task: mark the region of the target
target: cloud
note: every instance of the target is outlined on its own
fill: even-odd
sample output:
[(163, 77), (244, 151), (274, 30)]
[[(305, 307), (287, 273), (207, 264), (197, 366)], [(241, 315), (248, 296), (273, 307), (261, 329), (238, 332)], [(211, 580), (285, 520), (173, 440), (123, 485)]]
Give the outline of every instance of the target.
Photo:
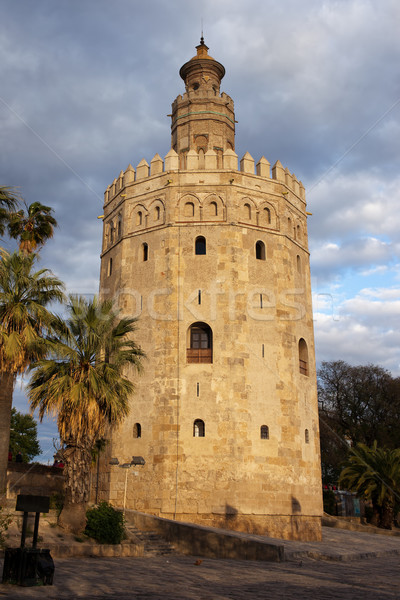
[(244, 4), (238, 0), (205, 0), (201, 4), (184, 0), (149, 0), (143, 4), (126, 0), (92, 2), (73, 0), (18, 1), (4, 3), (0, 29), (1, 79), (4, 83), (0, 96), (0, 184), (17, 186), (28, 202), (38, 201), (53, 206), (60, 226), (42, 254), (42, 263), (65, 280), (69, 291), (97, 292), (102, 225), (97, 216), (102, 214), (103, 192), (130, 162), (135, 168), (143, 157), (149, 162), (157, 152), (164, 157), (170, 147), (170, 105), (185, 88), (178, 69), (195, 54), (203, 16), (205, 40), (213, 56), (227, 67), (222, 87), (235, 101), (237, 124), (236, 150), (240, 157), (248, 150), (257, 161), (263, 154), (272, 164), (278, 159), (305, 184), (310, 217), (308, 222), (313, 280), (317, 282), (316, 338), (318, 358), (333, 356), (354, 362), (381, 362), (397, 370), (396, 345), (400, 341), (389, 319), (396, 321), (397, 301), (395, 295), (400, 279), (400, 177), (397, 169), (400, 162), (400, 79), (397, 75), (400, 52), (400, 5), (397, 0), (326, 0), (289, 0), (274, 4), (251, 0)]
[(318, 361), (342, 359), (354, 364), (380, 364), (396, 375), (400, 375), (400, 361), (398, 349), (400, 345), (400, 287), (391, 288), (369, 288), (361, 289), (354, 297), (346, 298), (331, 294), (322, 295), (314, 301), (314, 319)]

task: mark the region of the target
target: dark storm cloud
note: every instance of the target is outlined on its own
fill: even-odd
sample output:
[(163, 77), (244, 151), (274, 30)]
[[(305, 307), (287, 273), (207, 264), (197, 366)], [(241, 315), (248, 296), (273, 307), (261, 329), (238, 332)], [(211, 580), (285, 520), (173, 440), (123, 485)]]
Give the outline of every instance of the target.
[[(0, 71), (2, 86), (0, 93), (0, 184), (17, 186), (28, 203), (39, 201), (54, 207), (59, 226), (54, 239), (43, 250), (41, 262), (66, 281), (69, 292), (97, 293), (102, 224), (97, 218), (102, 213), (103, 191), (130, 163), (135, 167), (143, 157), (149, 162), (157, 152), (164, 157), (170, 147), (170, 103), (185, 89), (178, 68), (195, 54), (203, 18), (205, 39), (212, 56), (227, 68), (221, 88), (234, 99), (237, 123), (236, 150), (240, 159), (247, 150), (257, 160), (264, 155), (272, 164), (278, 159), (305, 184), (309, 212), (309, 232), (314, 274), (322, 281), (345, 281), (345, 274), (395, 264), (400, 244), (399, 202), (400, 124), (400, 38), (398, 34), (400, 6), (397, 0), (316, 0), (271, 2), (228, 0), (149, 0), (145, 3), (138, 0), (0, 0)], [(317, 326), (317, 346), (326, 359), (331, 335), (345, 344), (345, 328), (356, 331), (357, 346), (367, 348), (365, 326), (356, 328), (360, 318), (353, 304), (348, 304), (344, 329), (321, 318)], [(383, 326), (374, 332), (376, 356), (385, 356), (385, 339), (393, 357), (393, 342)]]

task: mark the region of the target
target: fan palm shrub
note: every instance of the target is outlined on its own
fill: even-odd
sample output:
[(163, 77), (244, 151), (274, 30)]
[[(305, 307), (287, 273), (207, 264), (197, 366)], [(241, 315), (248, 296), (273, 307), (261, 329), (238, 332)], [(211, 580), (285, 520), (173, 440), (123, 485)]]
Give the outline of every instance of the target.
[(46, 338), (51, 321), (54, 317), (47, 307), (51, 302), (63, 300), (63, 283), (47, 269), (34, 270), (36, 256), (19, 253), (9, 254), (3, 250), (0, 255), (0, 494), (4, 492), (6, 484), (6, 473), (10, 434), (10, 424), (13, 392), (17, 376), (24, 373), (31, 363), (44, 355), (47, 351)]
[(391, 450), (377, 447), (376, 441), (373, 446), (369, 447), (363, 444), (358, 444), (353, 450), (340, 476), (340, 484), (367, 500), (371, 500), (373, 511), (373, 523), (382, 528), (391, 529), (394, 518), (394, 509), (396, 502), (400, 497), (400, 449)]
[(53, 325), (56, 333), (49, 342), (50, 355), (35, 363), (28, 390), (32, 409), (38, 409), (40, 418), (49, 413), (56, 414), (60, 438), (63, 445), (65, 484), (65, 503), (59, 519), (60, 525), (77, 534), (84, 529), (86, 521), (86, 511), (89, 494), (92, 451), (97, 440), (106, 436), (109, 427), (115, 426), (127, 416), (129, 409), (129, 398), (134, 389), (132, 381), (125, 376), (126, 369), (140, 370), (143, 353), (131, 338), (135, 325), (135, 319), (119, 318), (110, 301), (87, 300), (82, 297), (71, 296), (66, 320), (58, 318)]

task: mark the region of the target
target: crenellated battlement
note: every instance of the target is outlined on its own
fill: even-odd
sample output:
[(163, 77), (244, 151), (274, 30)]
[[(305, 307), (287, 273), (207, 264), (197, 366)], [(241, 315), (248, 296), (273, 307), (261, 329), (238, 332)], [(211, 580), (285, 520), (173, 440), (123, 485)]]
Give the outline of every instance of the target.
[(175, 111), (180, 103), (195, 99), (201, 100), (205, 100), (209, 99), (215, 101), (219, 100), (233, 111), (234, 109), (234, 104), (233, 100), (229, 95), (224, 92), (216, 96), (214, 91), (212, 89), (208, 90), (201, 89), (194, 90), (192, 89), (187, 92), (185, 92), (181, 95), (178, 95), (172, 104), (172, 110)]
[(269, 180), (273, 180), (280, 183), (302, 200), (305, 201), (305, 188), (300, 180), (277, 160), (272, 167), (269, 162), (263, 155), (256, 164), (252, 156), (247, 151), (239, 162), (237, 153), (229, 149), (222, 154), (222, 165), (218, 165), (218, 154), (212, 149), (201, 155), (194, 150), (189, 151), (184, 155), (185, 165), (182, 169), (180, 156), (172, 148), (163, 159), (159, 154), (155, 155), (149, 164), (144, 158), (140, 161), (135, 170), (130, 163), (125, 172), (121, 171), (119, 175), (106, 189), (104, 199), (106, 204), (119, 194), (122, 189), (136, 182), (142, 182), (148, 178), (170, 172), (205, 171), (233, 171)]

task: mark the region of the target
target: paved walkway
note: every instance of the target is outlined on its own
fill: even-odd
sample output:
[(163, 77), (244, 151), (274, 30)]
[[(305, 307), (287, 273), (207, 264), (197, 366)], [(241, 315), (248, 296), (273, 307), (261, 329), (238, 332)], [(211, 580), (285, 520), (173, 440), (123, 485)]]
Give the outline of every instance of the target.
[[(277, 599), (298, 600), (310, 598), (314, 600), (325, 599), (372, 600), (400, 598), (400, 572), (399, 568), (400, 538), (396, 538), (324, 528), (324, 539), (323, 543), (284, 542), (286, 554), (290, 560), (280, 563), (207, 559), (177, 555), (146, 558), (123, 558), (57, 559), (54, 586), (27, 588), (0, 584), (0, 597), (16, 599), (33, 598), (60, 600), (73, 600), (81, 598), (87, 600), (103, 599), (114, 600), (241, 600)], [(315, 552), (315, 547), (319, 547), (321, 556), (326, 552), (331, 560), (318, 560), (307, 557), (299, 557), (299, 552)], [(373, 558), (359, 558), (369, 553), (375, 553)]]

